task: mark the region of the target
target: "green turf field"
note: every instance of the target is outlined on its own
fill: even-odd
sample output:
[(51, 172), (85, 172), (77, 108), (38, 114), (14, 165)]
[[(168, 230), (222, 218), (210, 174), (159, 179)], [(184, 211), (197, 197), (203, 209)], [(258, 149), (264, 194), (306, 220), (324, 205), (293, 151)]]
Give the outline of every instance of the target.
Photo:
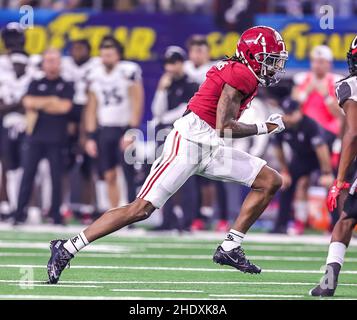
[[(0, 231), (0, 299), (7, 299), (144, 299), (310, 299), (307, 292), (319, 279), (322, 274), (320, 270), (325, 260), (327, 244), (309, 244), (309, 240), (298, 244), (269, 242), (269, 236), (263, 241), (245, 241), (245, 249), (248, 256), (263, 268), (262, 275), (246, 275), (227, 267), (218, 266), (212, 262), (211, 257), (219, 241), (217, 235), (210, 239), (199, 239), (199, 237), (161, 236), (147, 236), (143, 235), (119, 237), (111, 236), (97, 242), (76, 256), (70, 268), (65, 270), (58, 285), (46, 285), (46, 264), (49, 256), (48, 241), (62, 235), (50, 233), (37, 233), (18, 231)], [(336, 298), (349, 299), (357, 299), (357, 246), (352, 246), (348, 252), (343, 274), (340, 278), (340, 285), (336, 293)]]

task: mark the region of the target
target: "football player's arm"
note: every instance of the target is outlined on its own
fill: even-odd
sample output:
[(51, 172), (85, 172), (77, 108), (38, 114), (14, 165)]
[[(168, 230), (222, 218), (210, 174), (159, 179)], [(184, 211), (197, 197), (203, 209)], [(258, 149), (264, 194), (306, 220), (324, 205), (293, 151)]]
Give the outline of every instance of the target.
[(43, 106), (42, 111), (49, 114), (53, 114), (56, 115), (68, 113), (72, 107), (72, 101), (68, 99), (64, 98), (60, 98), (55, 96), (53, 96), (49, 102), (49, 103)]
[(357, 154), (357, 102), (353, 100), (346, 100), (343, 105), (344, 110), (346, 115), (345, 119), (345, 131), (342, 140), (342, 147), (340, 160), (337, 177), (337, 185), (338, 187), (342, 186), (346, 178), (347, 173), (348, 169), (352, 162), (355, 158)]
[[(220, 97), (217, 108), (216, 128), (218, 131), (220, 137), (224, 137), (241, 138), (256, 135), (258, 134), (258, 126), (255, 124), (247, 124), (239, 122), (235, 120), (240, 108), (242, 101), (244, 97), (239, 91), (227, 84), (225, 84)], [(276, 129), (278, 125), (267, 123), (267, 131), (270, 132)]]
[(322, 173), (322, 174), (331, 175), (333, 171), (332, 168), (331, 161), (331, 157), (329, 149), (326, 143), (323, 143), (315, 147), (315, 151), (320, 165), (320, 169)]
[(168, 108), (168, 103), (167, 90), (163, 90), (159, 88), (156, 91), (152, 102), (151, 109), (153, 117), (159, 121), (160, 119), (167, 110)]
[(289, 171), (288, 166), (285, 155), (283, 149), (282, 145), (280, 144), (276, 144), (275, 147), (275, 154), (279, 164), (280, 170), (282, 172), (288, 173)]
[(97, 99), (94, 92), (90, 91), (88, 93), (88, 100), (87, 105), (85, 109), (84, 116), (84, 127), (85, 131), (86, 139), (84, 146), (86, 151), (88, 155), (94, 158), (98, 155), (98, 150), (96, 141), (97, 117)]
[(333, 169), (332, 171), (331, 157), (329, 149), (327, 143), (323, 143), (315, 147), (315, 150), (320, 166), (321, 175), (319, 179), (319, 184), (324, 187), (328, 188), (333, 184), (334, 178)]
[(23, 99), (23, 105), (26, 110), (31, 110), (36, 111), (41, 110), (45, 107), (52, 103), (53, 96), (41, 96), (26, 95)]
[(142, 120), (144, 103), (144, 90), (143, 85), (141, 80), (136, 80), (129, 88), (129, 94), (132, 107), (132, 116), (130, 122), (130, 126), (135, 128), (140, 126)]
[(285, 190), (290, 187), (292, 183), (292, 179), (289, 170), (285, 155), (281, 141), (276, 142), (278, 143), (274, 143), (275, 149), (274, 147), (275, 151), (276, 158), (279, 164), (280, 169), (280, 173), (283, 179), (282, 191), (283, 190)]
[(88, 100), (84, 115), (85, 115), (84, 120), (84, 124), (85, 130), (88, 135), (93, 135), (95, 132), (97, 128), (97, 115), (96, 117), (97, 111), (97, 99), (95, 93), (89, 90), (88, 95)]

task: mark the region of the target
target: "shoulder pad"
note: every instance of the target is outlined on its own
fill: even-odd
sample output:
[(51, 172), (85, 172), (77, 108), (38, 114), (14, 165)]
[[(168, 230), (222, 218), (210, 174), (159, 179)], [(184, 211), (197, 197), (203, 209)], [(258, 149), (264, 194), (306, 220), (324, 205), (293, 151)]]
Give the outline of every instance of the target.
[(357, 77), (355, 76), (354, 76), (337, 83), (336, 88), (336, 96), (338, 100), (340, 106), (342, 107), (346, 100), (353, 100), (357, 102)]

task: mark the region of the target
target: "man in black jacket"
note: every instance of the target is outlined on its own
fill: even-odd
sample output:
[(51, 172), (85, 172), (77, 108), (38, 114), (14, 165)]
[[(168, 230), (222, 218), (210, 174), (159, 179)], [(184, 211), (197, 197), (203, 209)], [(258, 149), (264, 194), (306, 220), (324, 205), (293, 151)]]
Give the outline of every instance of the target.
[(49, 162), (52, 185), (52, 198), (50, 214), (55, 224), (62, 224), (62, 219), (60, 213), (60, 207), (62, 199), (62, 184), (61, 182), (63, 170), (63, 142), (66, 141), (67, 119), (67, 113), (71, 110), (74, 91), (73, 84), (65, 81), (60, 77), (61, 57), (60, 52), (54, 49), (49, 49), (43, 55), (43, 59), (42, 66), (44, 74), (43, 78), (31, 82), (27, 93), (23, 99), (23, 105), (26, 111), (27, 121), (27, 128), (23, 152), (23, 165), (24, 171), (20, 187), (17, 211), (15, 212), (14, 223), (18, 224), (26, 221), (26, 214), (25, 209), (30, 199), (33, 183), (39, 162), (43, 158), (47, 158)]
[[(283, 178), (283, 185), (280, 197), (280, 204), (278, 217), (273, 232), (278, 233), (286, 233), (297, 183), (300, 178), (304, 176), (308, 176), (314, 171), (320, 169), (321, 175), (319, 183), (323, 186), (328, 187), (332, 184), (334, 178), (330, 158), (330, 154), (323, 130), (316, 122), (308, 117), (303, 115), (299, 108), (298, 103), (288, 98), (282, 102), (282, 108), (285, 113), (283, 118), (286, 130), (274, 136), (274, 141), (277, 156), (280, 166), (280, 172)], [(299, 233), (303, 233), (305, 224), (307, 219), (307, 208), (297, 208), (295, 205), (295, 232)], [(282, 146), (284, 141), (291, 147), (292, 155), (292, 160), (288, 163)]]

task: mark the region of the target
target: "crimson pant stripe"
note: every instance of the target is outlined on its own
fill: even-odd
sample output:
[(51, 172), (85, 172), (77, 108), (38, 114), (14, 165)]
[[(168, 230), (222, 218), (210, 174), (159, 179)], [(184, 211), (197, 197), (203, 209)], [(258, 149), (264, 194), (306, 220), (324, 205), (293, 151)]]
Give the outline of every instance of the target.
[(166, 169), (172, 162), (174, 160), (178, 153), (181, 137), (180, 135), (177, 141), (176, 149), (175, 153), (172, 157), (161, 170), (156, 176), (154, 180), (151, 183), (149, 187), (146, 191), (142, 196), (143, 197), (145, 197), (152, 188), (152, 187), (157, 180)]
[(162, 162), (163, 163), (156, 167), (154, 172), (152, 176), (146, 184), (145, 188), (144, 185), (142, 188), (142, 192), (136, 197), (141, 198), (142, 196), (142, 195), (147, 189), (150, 184), (150, 182), (154, 179), (156, 175), (160, 170), (170, 159), (174, 152), (176, 140), (178, 135), (178, 132), (176, 131), (173, 141), (172, 148), (170, 154), (167, 159)]

